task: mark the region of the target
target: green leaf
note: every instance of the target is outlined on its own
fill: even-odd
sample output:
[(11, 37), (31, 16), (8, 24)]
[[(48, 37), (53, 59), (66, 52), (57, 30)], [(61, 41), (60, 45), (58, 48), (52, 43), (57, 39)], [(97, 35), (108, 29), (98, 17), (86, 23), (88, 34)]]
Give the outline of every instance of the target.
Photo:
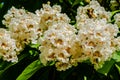
[(68, 0), (68, 2), (72, 5), (74, 2), (74, 0)]
[(111, 20), (113, 18), (116, 13), (120, 13), (120, 10), (118, 10), (111, 12), (112, 16), (111, 14)]
[(30, 55), (33, 56), (38, 56), (39, 54), (37, 51), (33, 50), (29, 50)]
[(37, 48), (41, 45), (39, 44), (30, 44), (28, 45), (32, 48)]
[(24, 71), (18, 76), (16, 80), (28, 80), (31, 76), (35, 74), (35, 72), (39, 70), (40, 68), (44, 67), (42, 63), (41, 64), (40, 60), (36, 60), (34, 61), (24, 69)]
[[(0, 77), (7, 69), (16, 64), (17, 63), (9, 63), (3, 62), (2, 65), (0, 63), (1, 66), (0, 67), (4, 69), (2, 70), (0, 70)], [(4, 66), (5, 64), (6, 66), (7, 67)]]
[(1, 4), (0, 2), (0, 9), (3, 7), (4, 3), (3, 1)]
[(47, 66), (53, 66), (55, 63), (55, 61), (51, 61), (47, 63)]
[[(18, 63), (5, 62), (7, 61), (3, 61), (1, 62), (0, 63), (0, 76), (8, 69), (14, 65)], [(18, 57), (19, 58), (18, 62), (25, 58), (27, 55), (28, 54), (24, 54)]]
[(112, 15), (116, 15), (115, 14), (120, 12), (120, 10), (115, 10), (117, 11), (113, 11), (112, 14)]
[(101, 69), (98, 69), (97, 71), (102, 74), (107, 75), (110, 70), (114, 64), (115, 62), (112, 58), (110, 61), (106, 61)]
[(87, 78), (88, 77), (84, 76), (84, 80), (87, 80)]
[[(84, 4), (82, 1), (83, 0), (75, 0), (72, 6), (73, 7), (78, 4), (85, 5)], [(83, 4), (81, 4), (81, 3), (82, 3)]]
[(113, 55), (112, 57), (116, 62), (120, 62), (120, 51), (116, 51)]
[(59, 0), (60, 3), (63, 3), (63, 0)]
[(115, 65), (117, 68), (119, 72), (120, 75), (120, 66), (116, 64)]

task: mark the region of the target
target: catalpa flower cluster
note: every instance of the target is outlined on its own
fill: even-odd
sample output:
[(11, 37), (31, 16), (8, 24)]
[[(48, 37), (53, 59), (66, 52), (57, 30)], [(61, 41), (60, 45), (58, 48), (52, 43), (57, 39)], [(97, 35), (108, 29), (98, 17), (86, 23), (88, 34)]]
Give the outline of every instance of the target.
[(88, 60), (94, 65), (95, 69), (97, 69), (101, 68), (105, 61), (110, 60), (110, 59), (115, 51), (120, 49), (120, 39), (117, 35), (119, 31), (118, 27), (120, 23), (120, 21), (119, 12), (118, 14), (114, 16), (115, 20), (116, 20), (114, 24), (110, 23), (111, 17), (111, 12), (106, 11), (97, 1), (93, 0), (89, 3), (89, 4), (83, 7), (83, 6), (78, 7), (77, 12), (76, 20), (76, 24), (75, 25), (71, 25), (70, 23), (70, 19), (65, 13), (61, 13), (61, 6), (57, 5), (50, 6), (50, 4), (43, 4), (43, 8), (39, 9), (41, 10), (37, 10), (33, 13), (26, 11), (23, 7), (22, 9), (18, 9), (14, 7), (11, 8), (4, 17), (3, 24), (9, 29), (0, 29), (0, 55), (2, 59), (7, 61), (16, 62), (18, 61), (17, 55), (21, 53), (20, 52), (24, 50), (25, 46), (31, 44), (40, 44), (39, 49), (41, 53), (40, 54), (40, 60), (44, 66), (47, 66), (49, 62), (54, 62), (55, 66), (56, 66), (57, 70), (62, 71), (63, 69), (63, 71), (72, 67), (73, 66), (77, 66), (78, 64)]

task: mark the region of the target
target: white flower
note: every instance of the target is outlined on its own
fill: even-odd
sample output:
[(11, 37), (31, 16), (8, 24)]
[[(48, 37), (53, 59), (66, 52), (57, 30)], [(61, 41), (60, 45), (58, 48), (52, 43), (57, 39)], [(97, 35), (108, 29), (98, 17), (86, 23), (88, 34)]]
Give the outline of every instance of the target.
[(40, 23), (40, 25), (43, 30), (47, 30), (48, 28), (49, 27), (56, 23), (63, 22), (69, 23), (70, 21), (70, 20), (66, 14), (62, 13), (61, 12), (61, 7), (57, 5), (55, 5), (51, 7), (50, 4), (43, 4), (43, 8), (39, 9), (41, 10), (36, 10), (36, 15), (41, 18)]
[(117, 13), (115, 16), (114, 14), (115, 24), (117, 24), (119, 28), (120, 26), (120, 13)]
[(94, 64), (94, 67), (97, 69), (101, 67), (103, 63), (111, 58), (113, 52), (115, 52), (120, 46), (119, 47), (120, 41), (119, 37), (117, 37), (118, 32), (119, 32), (117, 24), (119, 24), (119, 15), (116, 15), (114, 18), (116, 19), (115, 24), (111, 24), (107, 22), (110, 20), (110, 16), (111, 16), (110, 12), (104, 11), (106, 10), (102, 7), (100, 5), (97, 1), (93, 0), (89, 3), (89, 4), (84, 7), (79, 7), (77, 11), (76, 22), (77, 28), (79, 29), (78, 34), (78, 38), (79, 44), (81, 47), (82, 57), (79, 57), (78, 61), (79, 59), (81, 61), (89, 59), (92, 64)]
[(39, 9), (41, 10), (36, 10), (35, 14), (27, 11), (24, 10), (26, 9), (17, 9), (13, 6), (4, 17), (3, 24), (7, 27), (9, 31), (7, 31), (4, 29), (0, 29), (0, 57), (4, 59), (5, 60), (13, 62), (17, 62), (18, 59), (17, 56), (21, 50), (23, 50), (25, 46), (31, 43), (36, 44), (40, 44), (39, 50), (41, 51), (40, 58), (41, 62), (46, 66), (49, 62), (55, 62), (55, 67), (56, 65), (57, 70), (62, 71), (66, 71), (65, 70), (70, 68), (73, 66), (77, 66), (77, 64), (82, 62), (88, 60), (93, 64), (94, 64), (95, 69), (101, 68), (105, 61), (109, 60), (114, 52), (119, 49), (120, 49), (120, 37), (117, 37), (118, 31), (119, 33), (118, 27), (120, 20), (119, 14), (115, 15), (114, 18), (116, 19), (115, 24), (108, 23), (109, 20), (111, 15), (110, 12), (104, 11), (106, 10), (102, 7), (100, 5), (97, 1), (93, 0), (89, 3), (89, 4), (83, 7), (82, 6), (77, 9), (76, 24), (78, 31), (75, 28), (75, 27), (69, 24), (70, 20), (66, 14), (62, 13), (61, 12), (61, 7), (57, 5), (55, 5), (51, 7), (50, 4), (43, 4), (43, 8)]
[(58, 63), (59, 64), (66, 64), (70, 65), (68, 67), (71, 65), (70, 62), (69, 57), (70, 59), (71, 54), (70, 56), (71, 53), (68, 50), (68, 48), (72, 48), (73, 47), (72, 45), (76, 39), (75, 31), (76, 33), (76, 31), (74, 27), (67, 23), (62, 22), (60, 23), (54, 24), (54, 25), (50, 27), (47, 31), (45, 31), (44, 35), (41, 41), (43, 41), (40, 43), (42, 43), (40, 47), (41, 54), (40, 55), (41, 62), (45, 65), (47, 65), (47, 62), (51, 61), (55, 61), (57, 62), (56, 65), (57, 69), (64, 70), (65, 70), (67, 69), (67, 65), (66, 68), (62, 69), (64, 67), (59, 67)]
[(112, 55), (112, 53), (116, 50), (115, 45), (112, 44), (115, 44), (115, 36), (117, 36), (118, 31), (119, 31), (117, 26), (113, 24), (107, 23), (106, 19), (99, 19), (101, 20), (97, 19), (96, 20), (90, 19), (86, 19), (83, 24), (78, 26), (79, 28), (79, 29), (78, 35), (79, 43), (82, 47), (83, 51), (82, 50), (83, 54), (83, 55), (87, 55), (84, 57), (88, 56), (89, 60), (90, 58), (91, 63), (95, 64), (95, 66), (99, 64), (99, 63), (103, 63), (103, 62), (108, 60)]
[[(80, 25), (82, 24), (83, 21), (83, 24), (85, 20), (88, 19), (101, 19), (105, 18), (108, 22), (110, 19), (111, 13), (106, 11), (105, 10), (104, 8), (100, 6), (100, 5), (97, 1), (93, 0), (89, 3), (89, 4), (83, 7), (84, 6), (80, 6), (77, 10), (77, 14), (76, 19), (77, 24)], [(79, 23), (80, 21), (81, 23)], [(79, 28), (78, 27), (78, 29), (79, 29)]]
[(17, 56), (19, 53), (17, 50), (16, 41), (15, 40), (11, 38), (10, 32), (6, 31), (6, 30), (1, 28), (0, 31), (0, 56), (1, 56), (3, 60), (14, 62), (17, 62), (18, 60)]
[(13, 32), (11, 34), (13, 38), (17, 40), (17, 43), (20, 48), (23, 47), (24, 49), (24, 46), (30, 43), (32, 43), (36, 44), (37, 42), (38, 37), (42, 35), (42, 32), (40, 28), (40, 23), (39, 25), (40, 18), (35, 15), (35, 14), (25, 11), (25, 9), (17, 9), (14, 7), (12, 7), (9, 11), (8, 9), (8, 13), (4, 16), (5, 20), (3, 20), (3, 24), (7, 26), (6, 27), (10, 28), (9, 29), (9, 31)]

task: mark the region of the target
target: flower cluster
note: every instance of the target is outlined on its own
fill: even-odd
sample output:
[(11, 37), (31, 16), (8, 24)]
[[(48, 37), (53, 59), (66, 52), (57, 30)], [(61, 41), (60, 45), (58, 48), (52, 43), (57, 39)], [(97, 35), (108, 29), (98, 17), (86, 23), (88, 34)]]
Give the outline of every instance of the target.
[(62, 22), (69, 23), (70, 21), (70, 20), (66, 14), (62, 13), (61, 12), (61, 7), (57, 5), (55, 5), (51, 7), (49, 1), (48, 4), (43, 4), (43, 8), (39, 9), (41, 10), (36, 10), (35, 14), (36, 12), (36, 14), (40, 19), (40, 28), (41, 26), (42, 30), (44, 30), (44, 31), (48, 29), (49, 26), (51, 26), (56, 23)]
[(79, 28), (78, 34), (79, 44), (82, 46), (83, 50), (83, 55), (86, 55), (83, 57), (82, 55), (82, 58), (89, 59), (92, 64), (94, 64), (95, 68), (97, 69), (101, 67), (103, 63), (111, 57), (113, 52), (116, 50), (116, 47), (120, 47), (118, 44), (119, 44), (119, 36), (118, 38), (114, 38), (116, 37), (118, 32), (119, 32), (118, 28), (119, 27), (115, 24), (108, 23), (110, 19), (111, 16), (110, 12), (105, 11), (105, 9), (104, 8), (100, 6), (98, 2), (93, 0), (93, 1), (90, 2), (87, 6), (83, 7), (79, 7), (77, 11), (76, 22), (78, 30)]
[[(111, 13), (106, 11), (105, 11), (104, 7), (101, 7), (99, 3), (97, 1), (93, 0), (89, 3), (89, 4), (83, 7), (84, 6), (80, 6), (77, 10), (77, 17), (76, 15), (77, 25), (80, 21), (82, 23), (83, 22), (87, 19), (103, 19), (103, 18), (109, 21), (110, 19)], [(80, 25), (81, 25), (81, 24), (80, 23)]]
[(41, 39), (42, 43), (40, 47), (41, 55), (40, 53), (40, 58), (43, 64), (44, 63), (46, 66), (47, 61), (57, 61), (56, 64), (56, 68), (57, 66), (58, 70), (63, 70), (67, 68), (71, 67), (71, 65), (69, 65), (69, 59), (71, 55), (71, 52), (70, 54), (69, 49), (73, 47), (72, 45), (76, 39), (74, 38), (76, 38), (75, 31), (76, 31), (74, 27), (69, 24), (68, 24), (64, 22), (62, 23), (58, 23), (51, 26), (50, 25), (50, 30), (49, 28), (46, 32), (45, 30), (44, 37)]
[(19, 53), (18, 52), (18, 48), (17, 48), (15, 40), (11, 38), (10, 32), (4, 29), (0, 29), (0, 58), (2, 58), (4, 60), (13, 62), (17, 62), (18, 59), (17, 56)]
[[(100, 68), (104, 62), (108, 60), (112, 57), (112, 53), (119, 49), (120, 45), (120, 37), (116, 37), (119, 31), (117, 24), (119, 23), (119, 21), (118, 17), (114, 17), (116, 18), (116, 20), (115, 24), (107, 23), (110, 21), (111, 13), (106, 11), (105, 10), (104, 8), (100, 6), (98, 2), (94, 0), (92, 0), (89, 4), (85, 6), (81, 6), (77, 9), (76, 24), (77, 25), (72, 25), (71, 26), (69, 17), (64, 13), (61, 13), (61, 7), (57, 5), (55, 5), (51, 7), (49, 3), (47, 4), (43, 4), (43, 8), (39, 9), (41, 10), (37, 10), (33, 13), (29, 12), (24, 9), (17, 9), (13, 6), (4, 17), (3, 23), (9, 29), (10, 33), (9, 35), (7, 31), (1, 30), (0, 34), (1, 38), (1, 50), (5, 52), (1, 52), (1, 54), (4, 60), (10, 61), (14, 62), (17, 58), (17, 56), (18, 52), (24, 49), (25, 45), (34, 44), (40, 44), (39, 49), (41, 53), (40, 54), (40, 59), (42, 63), (46, 66), (49, 62), (55, 62), (56, 69), (60, 71), (68, 69), (73, 66), (76, 66), (77, 64), (82, 62), (88, 60), (93, 64), (96, 69)], [(6, 37), (6, 35), (10, 36), (11, 37)]]
[(12, 7), (5, 16), (4, 15), (5, 20), (3, 20), (3, 24), (7, 26), (5, 27), (8, 27), (9, 31), (11, 31), (12, 38), (13, 38), (17, 41), (17, 45), (21, 51), (25, 46), (26, 45), (28, 45), (30, 43), (35, 43), (33, 44), (37, 43), (37, 38), (38, 40), (39, 35), (42, 35), (39, 22), (40, 20), (40, 18), (37, 18), (39, 17), (34, 14), (26, 11), (24, 10), (26, 9), (17, 9), (14, 7)]
[(115, 38), (113, 37), (117, 36), (118, 31), (118, 27), (115, 25), (108, 23), (107, 22), (105, 19), (98, 20), (88, 19), (86, 20), (85, 21), (83, 25), (81, 25), (77, 26), (81, 28), (80, 29), (78, 33), (79, 42), (81, 45), (82, 46), (84, 55), (87, 55), (84, 57), (88, 57), (89, 58), (91, 63), (95, 64), (95, 68), (100, 67), (99, 65), (110, 58), (112, 55), (112, 54), (116, 49), (115, 47), (117, 46), (113, 44), (115, 44), (115, 40), (114, 42)]

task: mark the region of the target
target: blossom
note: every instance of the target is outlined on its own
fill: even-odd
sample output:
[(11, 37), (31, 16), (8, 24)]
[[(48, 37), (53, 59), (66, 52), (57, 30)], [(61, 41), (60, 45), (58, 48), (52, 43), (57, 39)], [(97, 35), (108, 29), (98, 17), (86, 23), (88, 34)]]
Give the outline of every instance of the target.
[(6, 61), (17, 62), (18, 60), (17, 56), (19, 53), (17, 50), (16, 41), (15, 40), (11, 38), (10, 32), (4, 29), (0, 28), (0, 58), (1, 58)]
[(42, 35), (42, 32), (40, 28), (40, 23), (39, 25), (40, 18), (39, 18), (34, 14), (25, 10), (26, 9), (17, 9), (14, 7), (12, 7), (9, 11), (8, 9), (8, 13), (4, 16), (5, 20), (3, 20), (3, 24), (7, 26), (5, 27), (8, 27), (9, 31), (11, 31), (11, 34), (13, 38), (17, 41), (17, 45), (19, 46), (20, 50), (30, 43), (36, 44), (37, 42), (38, 37)]
[[(107, 11), (105, 11), (104, 7), (101, 7), (99, 3), (97, 1), (93, 0), (89, 2), (91, 3), (87, 4), (89, 5), (83, 6), (78, 7), (77, 12), (76, 21), (78, 25), (80, 24), (81, 26), (82, 23), (83, 22), (87, 19), (101, 19), (105, 18), (108, 22), (110, 19), (111, 13)], [(81, 23), (79, 23), (80, 21)], [(78, 29), (79, 29), (79, 28), (78, 27)]]
[[(46, 30), (42, 39), (41, 38), (41, 43), (42, 43), (39, 49), (40, 49), (41, 52), (40, 57), (41, 62), (45, 65), (47, 65), (47, 62), (54, 61), (56, 61), (56, 66), (58, 70), (66, 70), (71, 65), (69, 61), (70, 61), (69, 59), (71, 55), (70, 56), (69, 48), (70, 48), (74, 47), (72, 45), (76, 39), (76, 35), (75, 33), (76, 31), (74, 27), (69, 24), (62, 22), (60, 23), (58, 23), (51, 26), (50, 27), (47, 31)], [(59, 66), (61, 65), (63, 64), (67, 65), (63, 67)]]
[(110, 57), (111, 59), (112, 53), (116, 50), (115, 46), (111, 45), (115, 43), (114, 40), (115, 40), (115, 36), (117, 36), (118, 30), (118, 29), (117, 25), (113, 24), (107, 23), (106, 19), (95, 20), (91, 19), (87, 19), (85, 20), (83, 25), (79, 25), (78, 27), (80, 28), (78, 34), (79, 41), (83, 49), (83, 51), (84, 55), (88, 56), (88, 60), (89, 58), (91, 62), (97, 66), (99, 65), (99, 63), (107, 61)]
[(100, 5), (97, 1), (93, 0), (89, 3), (89, 4), (84, 7), (80, 7), (77, 9), (76, 24), (78, 29), (78, 37), (79, 45), (81, 46), (82, 50), (82, 56), (77, 59), (81, 61), (88, 60), (88, 58), (93, 65), (94, 63), (94, 66), (96, 69), (101, 68), (105, 61), (109, 60), (112, 56), (113, 52), (115, 52), (117, 49), (117, 47), (120, 47), (118, 44), (119, 44), (119, 39), (120, 39), (117, 35), (119, 31), (118, 26), (116, 25), (118, 22), (119, 20), (116, 16), (117, 19), (115, 23), (117, 23), (115, 24), (108, 23), (109, 20), (111, 16), (110, 12), (106, 11), (105, 10), (104, 8), (100, 6)]
[[(39, 40), (41, 44), (41, 45), (39, 48), (40, 52), (41, 50), (40, 58), (41, 62), (45, 65), (47, 65), (47, 63), (52, 61), (55, 62), (55, 65), (57, 69), (59, 71), (68, 69), (73, 66), (77, 66), (77, 64), (85, 61), (88, 60), (94, 65), (95, 69), (101, 68), (105, 61), (109, 60), (112, 56), (112, 55), (117, 49), (117, 47), (120, 47), (119, 45), (120, 39), (117, 35), (119, 31), (118, 28), (119, 27), (115, 24), (108, 23), (108, 22), (110, 18), (110, 12), (105, 11), (105, 9), (99, 5), (100, 4), (96, 1), (92, 0), (89, 4), (84, 7), (79, 7), (77, 11), (76, 22), (76, 26), (78, 29), (77, 33), (76, 30), (76, 29), (70, 25), (68, 21), (62, 21), (64, 20), (58, 22), (51, 18), (51, 25), (47, 24), (46, 30), (44, 32), (43, 37)], [(47, 6), (47, 10), (46, 13), (53, 10), (50, 6), (46, 5)], [(49, 19), (48, 18), (45, 22), (49, 21)], [(45, 11), (41, 11), (41, 13), (43, 12)], [(48, 8), (49, 6), (49, 10)]]
[(114, 14), (115, 24), (117, 24), (119, 28), (120, 26), (120, 13), (117, 13), (115, 16)]
[[(25, 49), (25, 45), (28, 45), (32, 43), (35, 44), (40, 44), (39, 48), (40, 52), (41, 52), (39, 56), (41, 61), (44, 66), (46, 66), (51, 62), (55, 62), (55, 67), (56, 65), (57, 70), (61, 71), (63, 70), (64, 71), (72, 67), (73, 66), (77, 66), (79, 62), (80, 63), (85, 61), (88, 60), (94, 65), (95, 69), (101, 68), (105, 61), (109, 60), (112, 56), (112, 55), (116, 50), (120, 49), (120, 39), (117, 35), (119, 31), (118, 27), (119, 25), (119, 14), (115, 15), (114, 18), (116, 19), (114, 24), (109, 23), (110, 18), (111, 14), (102, 7), (100, 5), (97, 1), (93, 0), (86, 6), (81, 6), (77, 9), (76, 24), (75, 26), (70, 24), (70, 20), (68, 16), (64, 13), (61, 13), (61, 6), (56, 5), (52, 6), (51, 7), (49, 3), (47, 4), (43, 4), (43, 8), (39, 9), (41, 10), (37, 10), (33, 13), (29, 12), (22, 8), (23, 9), (17, 9), (14, 7), (11, 8), (4, 17), (3, 24), (7, 27), (9, 31), (7, 31), (4, 29), (0, 29), (0, 55), (3, 59), (8, 61), (15, 62), (18, 60), (17, 56), (21, 50)], [(77, 29), (75, 27), (76, 25)]]
[(61, 6), (57, 5), (53, 5), (52, 8), (49, 3), (47, 4), (43, 4), (43, 8), (39, 9), (41, 10), (36, 10), (36, 14), (40, 19), (41, 17), (40, 24), (41, 27), (44, 31), (48, 29), (48, 27), (49, 27), (56, 23), (63, 22), (69, 23), (70, 21), (69, 17), (64, 13), (61, 13)]

